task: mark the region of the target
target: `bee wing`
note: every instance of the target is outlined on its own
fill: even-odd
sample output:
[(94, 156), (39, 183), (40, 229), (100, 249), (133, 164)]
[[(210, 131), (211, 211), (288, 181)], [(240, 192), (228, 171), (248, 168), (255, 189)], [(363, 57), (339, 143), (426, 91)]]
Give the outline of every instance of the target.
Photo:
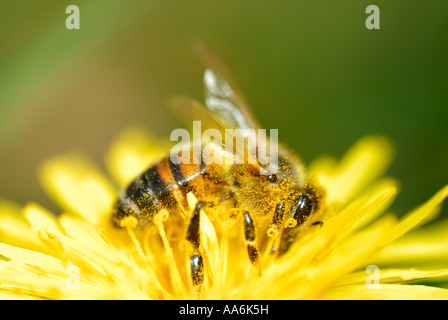
[[(226, 135), (229, 135), (228, 129), (234, 129), (228, 126), (231, 124), (217, 114), (210, 111), (206, 106), (194, 99), (186, 97), (174, 97), (167, 101), (168, 108), (181, 120), (191, 128), (193, 128), (193, 121), (200, 121), (201, 127), (201, 134), (208, 129), (213, 129), (218, 130), (221, 135), (221, 141), (213, 140), (213, 143), (220, 146), (227, 152), (227, 156), (232, 156), (237, 163), (242, 163), (250, 158), (252, 162), (245, 162), (248, 163), (256, 163), (255, 159), (247, 153), (247, 142), (242, 150), (233, 145), (233, 136), (231, 144)], [(235, 131), (231, 130), (232, 135), (244, 142), (243, 131)]]
[(231, 78), (225, 66), (212, 52), (203, 41), (197, 40), (193, 44), (196, 52), (205, 64), (206, 70), (204, 74), (205, 100), (206, 107), (229, 128), (234, 129), (240, 129), (243, 131), (249, 129), (261, 129), (258, 121), (250, 109), (239, 89), (234, 83), (230, 82)]
[(193, 121), (201, 121), (201, 132), (211, 128), (219, 130), (221, 134), (225, 134), (225, 130), (226, 128), (225, 124), (221, 122), (219, 118), (218, 118), (200, 102), (192, 98), (186, 97), (174, 97), (167, 100), (167, 105), (171, 112), (178, 118), (188, 126), (192, 129), (193, 127)]
[[(205, 105), (202, 104), (192, 99), (184, 98), (171, 99), (170, 104), (171, 110), (175, 109), (175, 113), (184, 119), (195, 120), (200, 120), (202, 132), (208, 129), (217, 129), (221, 134), (222, 140), (220, 143), (226, 151), (234, 155), (239, 163), (247, 163), (254, 164), (258, 163), (256, 153), (253, 142), (255, 138), (254, 132), (261, 127), (247, 105), (244, 98), (237, 90), (235, 86), (231, 86), (219, 70), (224, 70), (219, 62), (202, 46), (198, 46), (199, 53), (208, 66), (205, 71), (203, 80), (205, 89)], [(228, 129), (232, 129), (233, 139), (227, 139)], [(236, 138), (237, 144), (234, 148), (234, 138)], [(243, 142), (238, 145), (238, 141)]]
[(235, 129), (241, 129), (244, 136), (247, 136), (248, 129), (256, 129), (260, 128), (258, 122), (252, 114), (244, 100), (217, 71), (207, 68), (204, 74), (205, 96), (205, 103), (208, 110), (228, 128)]
[[(256, 152), (256, 147), (252, 142), (256, 141), (256, 130), (260, 128), (260, 125), (250, 110), (241, 94), (237, 93), (236, 89), (230, 85), (218, 71), (207, 68), (204, 74), (205, 98), (205, 105), (210, 112), (227, 128), (234, 129), (233, 134), (238, 141), (243, 141), (243, 148), (237, 149), (233, 152), (239, 160), (243, 159), (243, 163), (247, 163), (254, 164), (258, 163)], [(228, 146), (225, 146), (228, 151)]]

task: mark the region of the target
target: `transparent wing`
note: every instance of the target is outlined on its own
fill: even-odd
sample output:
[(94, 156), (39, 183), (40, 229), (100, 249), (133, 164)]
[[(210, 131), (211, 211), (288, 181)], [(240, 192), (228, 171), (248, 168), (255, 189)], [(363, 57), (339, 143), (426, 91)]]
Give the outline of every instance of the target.
[(234, 160), (237, 163), (257, 163), (254, 151), (248, 149), (249, 145), (248, 141), (247, 131), (243, 130), (232, 130), (233, 128), (228, 126), (231, 124), (222, 117), (219, 117), (195, 99), (184, 97), (176, 97), (168, 100), (167, 103), (168, 108), (183, 122), (187, 125), (191, 132), (195, 130), (194, 125), (194, 121), (200, 121), (200, 127), (201, 137), (203, 137), (204, 132), (209, 129), (219, 130), (218, 131), (221, 137), (221, 140), (213, 140), (213, 143), (220, 146), (227, 154), (227, 156), (232, 155)]
[(226, 127), (234, 129), (241, 129), (244, 133), (249, 129), (256, 129), (260, 128), (258, 122), (249, 110), (244, 101), (232, 88), (227, 81), (216, 72), (209, 68), (206, 69), (204, 74), (205, 96), (205, 101), (207, 109), (219, 119)]
[(193, 128), (193, 121), (201, 121), (201, 133), (208, 129), (215, 129), (219, 130), (221, 134), (225, 134), (226, 125), (201, 103), (194, 99), (186, 97), (174, 97), (167, 100), (167, 105), (169, 110), (180, 120), (187, 125), (191, 132)]
[(205, 97), (205, 104), (207, 108), (229, 128), (245, 130), (248, 129), (257, 129), (261, 128), (256, 118), (250, 109), (239, 89), (234, 83), (230, 82), (231, 77), (225, 66), (211, 51), (201, 40), (194, 43), (195, 50), (205, 64), (206, 68), (204, 75)]
[[(256, 155), (256, 147), (254, 144), (257, 129), (261, 128), (258, 122), (248, 107), (243, 97), (238, 91), (235, 86), (231, 86), (224, 76), (221, 70), (225, 70), (216, 58), (207, 51), (203, 45), (197, 47), (199, 54), (208, 66), (205, 71), (203, 80), (205, 89), (205, 106), (193, 99), (185, 98), (179, 98), (171, 99), (169, 105), (171, 110), (182, 120), (191, 121), (187, 124), (191, 126), (193, 121), (201, 120), (201, 128), (202, 132), (208, 129), (217, 129), (220, 133), (222, 138), (220, 143), (226, 151), (232, 153), (240, 161), (253, 164), (258, 163)], [(231, 139), (227, 139), (229, 134), (233, 136)]]

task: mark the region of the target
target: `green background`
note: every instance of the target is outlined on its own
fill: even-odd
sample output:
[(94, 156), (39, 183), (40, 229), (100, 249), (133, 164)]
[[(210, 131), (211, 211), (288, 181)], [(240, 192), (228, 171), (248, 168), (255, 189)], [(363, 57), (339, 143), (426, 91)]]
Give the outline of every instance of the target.
[[(413, 1), (396, 0), (254, 1), (231, 0), (223, 1), (145, 1), (141, 0), (49, 1), (23, 0), (19, 2), (2, 1), (0, 11), (0, 196), (24, 203), (31, 200), (55, 208), (39, 187), (37, 177), (38, 166), (45, 158), (70, 150), (81, 150), (101, 162), (108, 147), (120, 130), (131, 125), (146, 127), (163, 138), (180, 125), (164, 107), (163, 101), (170, 95), (179, 94), (202, 98), (202, 68), (191, 45), (198, 38), (210, 46), (230, 71), (265, 128), (279, 128), (279, 138), (291, 146), (307, 162), (324, 153), (340, 157), (358, 138), (371, 133), (382, 133), (394, 140), (397, 157), (387, 173), (401, 181), (401, 192), (392, 210), (401, 215), (424, 201), (448, 182), (448, 62), (448, 2), (443, 0)], [(81, 15), (81, 30), (67, 30), (65, 8), (71, 4), (79, 5)], [(381, 30), (369, 30), (365, 27), (366, 7), (372, 3), (380, 8)], [(442, 214), (448, 216), (446, 204)]]

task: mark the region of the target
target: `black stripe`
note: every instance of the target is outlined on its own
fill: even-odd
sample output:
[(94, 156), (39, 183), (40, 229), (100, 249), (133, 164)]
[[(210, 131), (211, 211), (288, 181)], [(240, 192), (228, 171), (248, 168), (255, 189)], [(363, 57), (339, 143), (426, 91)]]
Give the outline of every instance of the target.
[(188, 181), (182, 173), (179, 164), (174, 164), (170, 159), (169, 161), (169, 165), (170, 171), (171, 171), (176, 182), (180, 188), (181, 191), (186, 194), (192, 190), (192, 188), (189, 184)]
[(134, 202), (139, 209), (142, 210), (147, 211), (147, 213), (154, 213), (158, 212), (161, 208), (159, 202), (147, 180), (145, 174), (142, 174), (136, 178), (127, 188), (127, 193)]
[(173, 208), (177, 206), (177, 203), (175, 198), (171, 192), (169, 186), (163, 182), (157, 169), (157, 167), (152, 167), (145, 172), (145, 176), (149, 186), (153, 191), (155, 196), (160, 203), (164, 206), (169, 208)]
[(157, 169), (157, 167), (152, 167), (145, 172), (145, 177), (148, 183), (148, 184), (152, 189), (157, 198), (159, 199), (165, 195), (166, 194), (170, 192), (169, 187), (162, 181)]

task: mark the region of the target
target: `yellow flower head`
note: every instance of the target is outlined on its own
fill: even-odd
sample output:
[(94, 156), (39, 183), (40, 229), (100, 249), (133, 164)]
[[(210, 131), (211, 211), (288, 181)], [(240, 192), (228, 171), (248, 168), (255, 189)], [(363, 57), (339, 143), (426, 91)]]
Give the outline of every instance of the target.
[[(318, 159), (308, 167), (308, 175), (315, 177), (326, 190), (326, 204), (321, 219), (324, 223), (322, 227), (311, 227), (295, 241), (287, 252), (278, 258), (262, 257), (262, 265), (257, 268), (249, 259), (242, 237), (229, 235), (204, 210), (200, 210), (200, 232), (203, 254), (204, 278), (199, 287), (194, 285), (188, 263), (188, 245), (166, 218), (170, 213), (158, 215), (153, 224), (145, 229), (134, 228), (137, 221), (131, 218), (123, 222), (125, 229), (117, 229), (110, 223), (110, 210), (119, 189), (157, 158), (165, 155), (167, 148), (139, 130), (128, 130), (122, 134), (107, 155), (106, 165), (113, 180), (108, 178), (87, 158), (72, 154), (50, 159), (44, 163), (41, 172), (42, 185), (48, 193), (64, 210), (58, 217), (36, 203), (27, 204), (24, 208), (3, 199), (0, 204), (0, 298), (55, 299), (342, 299), (448, 299), (448, 289), (428, 285), (430, 279), (446, 282), (448, 271), (446, 267), (448, 238), (446, 234), (447, 221), (430, 228), (407, 232), (436, 216), (441, 203), (448, 194), (448, 187), (443, 188), (425, 203), (400, 219), (385, 212), (397, 194), (397, 181), (381, 176), (392, 158), (392, 149), (387, 139), (379, 136), (365, 137), (355, 144), (339, 162), (329, 156)], [(196, 199), (191, 193), (188, 201), (193, 208)], [(416, 284), (416, 280), (427, 280), (425, 284)]]

